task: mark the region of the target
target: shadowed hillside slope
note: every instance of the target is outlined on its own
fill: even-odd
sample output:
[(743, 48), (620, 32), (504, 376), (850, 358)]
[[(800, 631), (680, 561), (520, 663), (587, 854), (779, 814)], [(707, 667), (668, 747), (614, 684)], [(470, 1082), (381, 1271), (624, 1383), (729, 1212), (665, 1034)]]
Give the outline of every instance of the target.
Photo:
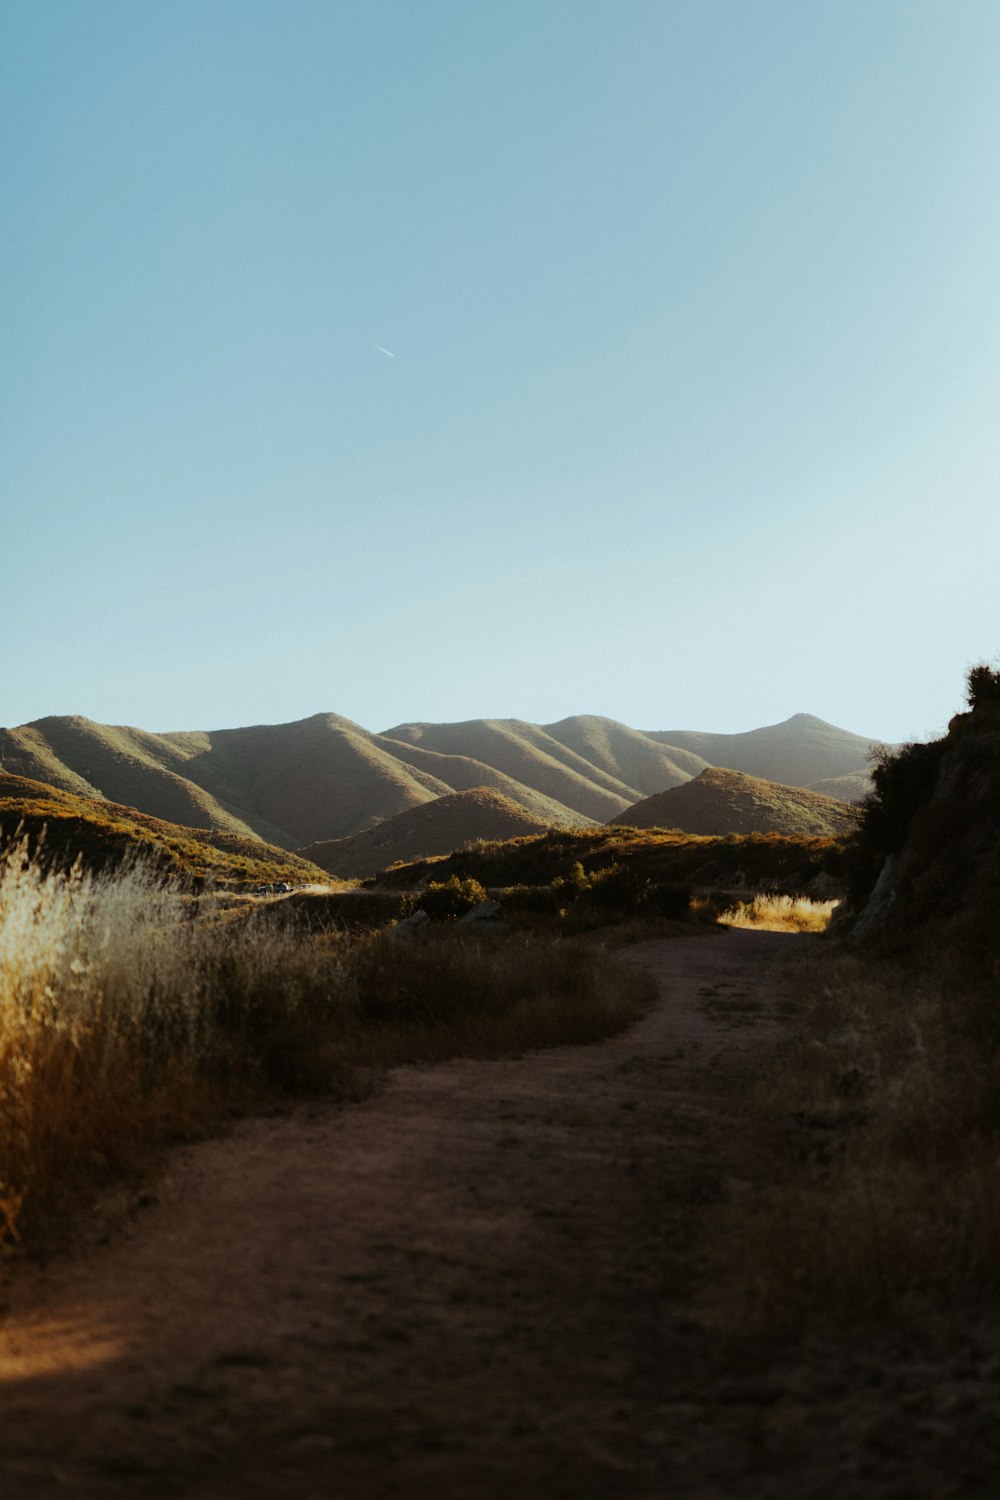
[(256, 726), (206, 733), (199, 753), (186, 762), (185, 773), (200, 784), (220, 791), (224, 785), (241, 805), (252, 807), (297, 846), (323, 839), (351, 834), (406, 808), (445, 794), (452, 788), (429, 771), (404, 764), (371, 735), (351, 721), (332, 714), (321, 714), (289, 724)]
[(139, 857), (165, 873), (212, 880), (237, 886), (285, 881), (297, 884), (328, 880), (325, 872), (301, 857), (249, 837), (213, 829), (197, 829), (175, 825), (108, 801), (80, 797), (50, 785), (0, 772), (0, 850), (24, 838), (44, 862), (66, 867), (78, 859), (87, 869), (98, 870)]
[(82, 797), (131, 805), (152, 816), (194, 827), (212, 827), (293, 849), (318, 840), (352, 835), (393, 815), (455, 791), (487, 786), (521, 806), (529, 817), (547, 825), (570, 826), (580, 820), (580, 809), (565, 805), (491, 767), (458, 755), (442, 755), (412, 745), (394, 744), (337, 715), (322, 714), (294, 723), (208, 732), (196, 731), (154, 735), (126, 726), (103, 726), (81, 718), (40, 720), (17, 729), (0, 731), (0, 761), (9, 772), (42, 781)]
[(823, 778), (808, 784), (808, 790), (849, 803), (860, 803), (872, 790), (871, 772), (866, 769), (838, 776)]
[(546, 734), (587, 761), (647, 795), (679, 785), (702, 771), (708, 763), (699, 755), (687, 750), (658, 743), (649, 736), (616, 721), (596, 716), (577, 715), (543, 727)]
[(78, 716), (45, 718), (16, 729), (0, 731), (0, 765), (10, 773), (54, 785), (76, 795), (133, 806), (156, 817), (187, 826), (217, 828), (247, 836), (272, 837), (277, 830), (254, 827), (234, 809), (217, 800), (211, 788), (205, 788), (190, 779), (186, 769), (187, 752), (168, 738), (125, 726), (106, 726)]
[(457, 792), (488, 788), (517, 806), (530, 818), (535, 819), (545, 826), (570, 827), (579, 824), (581, 816), (578, 810), (544, 794), (534, 787), (469, 756), (439, 753), (382, 736), (372, 736), (389, 750), (393, 756), (407, 765), (434, 775)]
[(547, 824), (526, 814), (517, 804), (491, 789), (482, 787), (445, 796), (393, 817), (371, 829), (348, 838), (312, 844), (301, 850), (299, 854), (332, 874), (346, 878), (370, 875), (396, 862), (447, 854), (477, 839), (502, 840), (545, 831)]
[[(476, 720), (455, 724), (404, 724), (376, 735), (340, 715), (321, 713), (293, 723), (211, 731), (152, 733), (131, 727), (101, 725), (79, 717), (52, 717), (0, 733), (0, 767), (81, 797), (133, 806), (146, 814), (177, 824), (223, 831), (290, 849), (354, 836), (390, 818), (454, 793), (487, 787), (545, 826), (567, 827), (616, 819), (644, 797), (681, 785), (705, 769), (711, 751), (755, 760), (735, 768), (797, 786), (829, 775), (864, 774), (867, 741), (801, 714), (784, 725), (735, 736), (687, 736), (702, 746), (669, 745), (666, 734), (650, 735), (598, 716), (575, 716), (544, 727), (517, 720)], [(778, 773), (787, 764), (795, 774)]]
[(498, 769), (574, 809), (586, 819), (606, 819), (629, 804), (632, 788), (616, 774), (611, 774), (557, 740), (542, 727), (518, 720), (474, 720), (452, 724), (401, 724), (385, 732), (384, 738), (454, 755), (466, 755)]
[(801, 836), (831, 836), (851, 831), (857, 824), (857, 812), (847, 804), (799, 787), (788, 786), (732, 770), (710, 767), (688, 783), (641, 801), (614, 821), (637, 828), (665, 827), (703, 835), (774, 833)]

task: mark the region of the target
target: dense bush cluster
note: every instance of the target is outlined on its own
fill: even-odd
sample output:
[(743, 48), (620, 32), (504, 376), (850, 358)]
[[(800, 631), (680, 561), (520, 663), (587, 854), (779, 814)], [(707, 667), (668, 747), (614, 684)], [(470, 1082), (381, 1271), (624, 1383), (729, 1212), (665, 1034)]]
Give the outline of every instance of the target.
[[(953, 718), (946, 736), (928, 743), (908, 743), (895, 750), (884, 748), (874, 754), (872, 770), (873, 789), (863, 804), (858, 832), (850, 847), (848, 860), (852, 900), (856, 906), (864, 905), (887, 856), (899, 855), (913, 835), (918, 819), (928, 824), (923, 833), (930, 833), (929, 809), (938, 787), (943, 761), (955, 752), (969, 760), (976, 752), (970, 747), (995, 725), (994, 721), (1000, 708), (1000, 673), (983, 664), (972, 667), (967, 676), (967, 701), (971, 712)], [(943, 807), (937, 822), (941, 836), (954, 831), (959, 809)]]
[[(441, 858), (426, 858), (384, 871), (369, 884), (383, 891), (411, 892), (427, 883), (442, 884), (457, 876), (460, 881), (475, 879), (509, 909), (513, 901), (518, 910), (548, 912), (587, 902), (592, 911), (610, 910), (612, 892), (638, 899), (642, 910), (675, 919), (684, 916), (684, 892), (717, 888), (728, 890), (771, 891), (794, 896), (814, 894), (815, 884), (843, 886), (843, 838), (771, 834), (693, 835), (673, 830), (607, 826), (573, 830), (556, 830), (497, 843), (480, 842)], [(630, 875), (606, 874), (611, 867), (627, 869)], [(835, 892), (823, 889), (823, 898)]]
[(650, 879), (632, 866), (615, 862), (588, 871), (576, 860), (565, 874), (557, 876), (546, 885), (513, 885), (499, 890), (498, 895), (504, 912), (521, 912), (558, 918), (571, 930), (593, 928), (637, 918), (649, 917), (684, 921), (691, 907), (692, 893), (690, 886)]
[(404, 912), (422, 909), (434, 920), (451, 920), (458, 919), (487, 899), (487, 892), (479, 881), (471, 877), (463, 878), (453, 874), (446, 882), (430, 882), (422, 892), (410, 894), (404, 903)]
[(1000, 707), (1000, 671), (994, 670), (985, 664), (979, 664), (970, 670), (967, 677), (967, 701), (973, 713), (987, 711)]

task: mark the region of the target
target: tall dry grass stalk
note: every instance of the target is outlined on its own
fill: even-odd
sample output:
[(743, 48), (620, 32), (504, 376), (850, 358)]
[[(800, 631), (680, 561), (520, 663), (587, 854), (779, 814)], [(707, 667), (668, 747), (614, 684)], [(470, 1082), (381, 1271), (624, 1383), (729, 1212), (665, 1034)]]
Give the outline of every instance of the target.
[(768, 931), (811, 932), (825, 931), (839, 902), (834, 900), (816, 902), (804, 897), (775, 894), (757, 894), (748, 902), (736, 903), (719, 915), (718, 922), (727, 926)]
[(651, 995), (644, 977), (605, 958), (583, 957), (569, 945), (519, 938), (492, 942), (448, 936), (413, 946), (373, 934), (359, 939), (299, 932), (248, 913), (229, 921), (140, 866), (103, 876), (43, 871), (22, 845), (0, 860), (0, 1244), (53, 1219), (101, 1181), (147, 1166), (152, 1148), (203, 1129), (222, 1104), (251, 1106), (265, 1096), (317, 1090), (348, 1094), (357, 1087), (358, 1070), (463, 1053), (484, 1055), (565, 1041), (585, 1041), (618, 1029), (638, 1014)]
[(190, 1131), (222, 1084), (242, 1075), (266, 1073), (266, 1054), (253, 1045), (260, 1023), (261, 986), (282, 972), (282, 1009), (287, 1026), (305, 995), (302, 966), (274, 935), (250, 934), (196, 921), (192, 902), (139, 865), (110, 877), (81, 872), (45, 873), (20, 847), (0, 864), (0, 1214), (9, 1237), (14, 1235), (25, 1202), (45, 1202), (62, 1187), (116, 1173), (142, 1163), (151, 1140)]
[[(133, 870), (111, 885), (79, 872), (46, 876), (21, 847), (10, 854), (0, 870), (0, 1208), (8, 1234), (15, 1235), (24, 1200), (58, 1174), (100, 1167), (108, 1152), (121, 1161), (132, 1135), (145, 1135), (160, 1092), (184, 1093), (184, 1057), (195, 1045), (198, 981), (188, 928), (178, 922), (172, 897)], [(166, 932), (182, 935), (180, 943), (166, 940)]]

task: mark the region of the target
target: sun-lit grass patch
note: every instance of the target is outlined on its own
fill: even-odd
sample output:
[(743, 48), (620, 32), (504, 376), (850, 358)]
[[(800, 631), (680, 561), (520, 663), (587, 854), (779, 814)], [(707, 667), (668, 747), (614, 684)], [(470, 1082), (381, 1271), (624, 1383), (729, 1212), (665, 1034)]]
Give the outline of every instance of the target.
[(806, 898), (771, 893), (755, 895), (749, 902), (738, 902), (721, 913), (718, 919), (725, 926), (766, 931), (819, 932), (825, 931), (839, 902), (835, 900), (817, 901)]
[(235, 1102), (241, 1107), (307, 1091), (352, 1095), (364, 1070), (460, 1053), (485, 1056), (561, 1042), (593, 1040), (623, 1027), (651, 1000), (652, 981), (603, 955), (583, 954), (572, 944), (514, 934), (467, 938), (445, 928), (419, 943), (374, 933), (356, 937), (277, 922), (227, 919), (213, 898), (197, 899), (142, 865), (100, 874), (42, 869), (22, 843), (0, 861), (0, 1242), (35, 1233), (103, 1181), (145, 1167), (156, 1146), (203, 1130), (220, 1109)]

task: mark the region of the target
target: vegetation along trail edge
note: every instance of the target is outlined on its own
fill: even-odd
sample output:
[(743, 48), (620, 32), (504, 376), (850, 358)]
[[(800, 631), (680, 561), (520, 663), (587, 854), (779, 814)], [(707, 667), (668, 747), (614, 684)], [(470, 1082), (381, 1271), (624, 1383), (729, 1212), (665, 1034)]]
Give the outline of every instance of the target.
[[(658, 1005), (626, 1034), (588, 1047), (565, 1047), (498, 1062), (462, 1061), (397, 1071), (379, 1096), (345, 1109), (308, 1107), (281, 1118), (240, 1122), (230, 1136), (176, 1153), (143, 1210), (126, 1217), (109, 1244), (16, 1278), (0, 1326), (0, 1491), (32, 1499), (68, 1490), (83, 1496), (316, 1496), (577, 1497), (882, 1495), (877, 1474), (855, 1472), (857, 1403), (845, 1407), (843, 1356), (810, 1354), (715, 1326), (698, 1297), (700, 1216), (724, 1194), (743, 1088), (784, 1034), (780, 962), (814, 939), (735, 931), (641, 945), (629, 953), (661, 980)], [(912, 1455), (914, 1496), (933, 1471), (934, 1457), (900, 1429), (898, 1446)], [(874, 1396), (861, 1415), (893, 1441), (893, 1414)]]

